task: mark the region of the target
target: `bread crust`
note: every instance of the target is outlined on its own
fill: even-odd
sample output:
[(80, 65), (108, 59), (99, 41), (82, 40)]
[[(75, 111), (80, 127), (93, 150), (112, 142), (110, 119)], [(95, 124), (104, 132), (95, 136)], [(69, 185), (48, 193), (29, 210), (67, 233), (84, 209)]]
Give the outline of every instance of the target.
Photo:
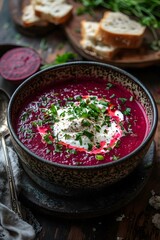
[[(101, 41), (105, 44), (110, 44), (113, 46), (120, 48), (139, 48), (142, 43), (145, 31), (145, 27), (144, 27), (135, 21), (130, 19), (129, 17), (121, 13), (117, 12), (112, 12), (106, 11), (102, 19), (100, 20), (99, 27), (96, 33), (96, 38), (100, 41)], [(128, 31), (123, 30), (124, 26), (123, 24), (123, 20), (121, 26), (119, 26), (119, 29), (117, 28), (114, 29), (114, 21), (118, 21), (119, 17), (122, 19), (124, 18), (124, 22), (125, 20), (127, 25), (128, 23)], [(113, 21), (113, 30), (112, 32), (112, 27), (109, 25), (112, 25), (112, 19)], [(129, 23), (134, 30), (130, 29), (129, 28)]]

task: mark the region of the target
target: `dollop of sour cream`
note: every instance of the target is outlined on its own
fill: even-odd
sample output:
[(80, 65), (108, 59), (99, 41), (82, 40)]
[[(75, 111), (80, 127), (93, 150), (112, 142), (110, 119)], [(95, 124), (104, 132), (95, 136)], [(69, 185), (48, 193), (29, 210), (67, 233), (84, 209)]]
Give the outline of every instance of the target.
[(54, 141), (71, 149), (75, 149), (79, 151), (84, 151), (88, 153), (94, 154), (106, 152), (110, 150), (115, 147), (120, 139), (123, 135), (123, 127), (122, 123), (124, 120), (124, 116), (121, 111), (115, 108), (108, 100), (99, 98), (95, 96), (81, 96), (74, 101), (68, 102), (67, 105), (59, 107), (54, 106), (55, 117), (55, 121), (53, 127)]

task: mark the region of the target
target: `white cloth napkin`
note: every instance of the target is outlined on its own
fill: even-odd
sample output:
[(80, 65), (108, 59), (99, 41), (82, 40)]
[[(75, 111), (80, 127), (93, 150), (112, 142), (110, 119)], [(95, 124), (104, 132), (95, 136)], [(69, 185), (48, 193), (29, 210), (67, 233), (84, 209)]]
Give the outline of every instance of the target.
[[(11, 210), (11, 206), (10, 202), (9, 193), (8, 183), (6, 174), (4, 157), (3, 150), (1, 144), (1, 140), (0, 143), (0, 240), (30, 240), (34, 239), (36, 234), (35, 230), (32, 225), (26, 222), (24, 218), (23, 221), (18, 215)], [(18, 163), (18, 159), (17, 155), (13, 149), (9, 138), (7, 138), (7, 147), (8, 155), (11, 161), (16, 186), (18, 192), (18, 183), (20, 179), (21, 174), (21, 170)]]

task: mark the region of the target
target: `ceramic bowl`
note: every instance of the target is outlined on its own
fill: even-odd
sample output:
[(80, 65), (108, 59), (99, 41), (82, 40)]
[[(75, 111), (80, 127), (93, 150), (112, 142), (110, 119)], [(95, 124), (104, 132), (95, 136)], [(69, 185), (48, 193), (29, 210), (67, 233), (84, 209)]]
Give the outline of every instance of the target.
[[(153, 140), (157, 124), (157, 107), (151, 94), (139, 80), (125, 71), (114, 66), (96, 62), (77, 61), (59, 65), (40, 71), (29, 78), (16, 89), (9, 102), (8, 115), (8, 124), (13, 144), (15, 149), (19, 156), (20, 162), (25, 170), (33, 180), (40, 184), (41, 180), (49, 184), (48, 186), (55, 186), (66, 189), (99, 189), (114, 184), (130, 174), (142, 161), (150, 146)], [(109, 79), (111, 83), (119, 84), (130, 91), (143, 107), (148, 119), (150, 126), (149, 132), (141, 144), (132, 152), (125, 157), (113, 162), (91, 166), (71, 166), (48, 161), (34, 154), (20, 142), (16, 134), (16, 128), (15, 124), (17, 116), (25, 101), (42, 89), (50, 86), (54, 87), (58, 83), (63, 83), (64, 81), (73, 80), (81, 81), (81, 79), (86, 79), (88, 82), (91, 78), (95, 79), (99, 78), (102, 80)]]

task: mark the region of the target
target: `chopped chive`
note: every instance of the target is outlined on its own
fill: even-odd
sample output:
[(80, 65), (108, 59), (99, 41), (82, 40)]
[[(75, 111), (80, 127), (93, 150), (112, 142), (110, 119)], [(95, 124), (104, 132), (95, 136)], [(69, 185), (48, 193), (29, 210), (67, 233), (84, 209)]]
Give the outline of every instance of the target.
[(97, 155), (95, 156), (96, 160), (101, 160), (99, 161), (104, 160), (104, 156), (102, 155)]
[(22, 122), (23, 121), (27, 120), (29, 116), (29, 112), (24, 112), (24, 113), (21, 118)]
[(109, 97), (112, 98), (116, 97), (115, 96), (115, 94), (113, 94)]
[(112, 157), (114, 161), (118, 160), (120, 158), (118, 156), (114, 155), (112, 156), (114, 157)]
[(67, 153), (73, 154), (77, 154), (77, 153), (76, 149), (68, 149), (70, 148), (66, 149)]
[(91, 124), (88, 120), (84, 119), (82, 121), (82, 126), (86, 126), (90, 127), (91, 125)]
[(52, 144), (52, 142), (50, 138), (50, 134), (46, 134), (46, 136), (45, 134), (43, 138), (46, 143), (50, 145)]
[(87, 136), (90, 140), (93, 139), (94, 134), (86, 130), (84, 130), (83, 133), (83, 135)]
[(128, 100), (126, 98), (119, 98), (119, 99), (123, 104)]
[(132, 95), (129, 100), (131, 102), (132, 102), (134, 98), (133, 97)]
[(111, 88), (113, 85), (112, 83), (107, 83), (107, 87), (106, 88), (107, 90)]
[(70, 139), (72, 137), (68, 134), (66, 134), (64, 135), (65, 139)]
[(93, 144), (89, 143), (88, 144), (88, 150), (91, 151), (93, 147)]

